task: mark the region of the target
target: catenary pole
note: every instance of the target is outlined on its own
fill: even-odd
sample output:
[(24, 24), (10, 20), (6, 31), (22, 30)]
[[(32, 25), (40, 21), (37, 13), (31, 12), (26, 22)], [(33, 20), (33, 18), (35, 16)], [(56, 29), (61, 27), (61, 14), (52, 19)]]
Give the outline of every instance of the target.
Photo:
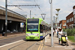
[(30, 19), (31, 17), (31, 9), (30, 11)]
[(5, 36), (7, 36), (7, 0), (5, 0)]
[(50, 11), (51, 15), (50, 13), (51, 17), (51, 47), (53, 47), (53, 22), (52, 11), (52, 0), (49, 0), (50, 6)]

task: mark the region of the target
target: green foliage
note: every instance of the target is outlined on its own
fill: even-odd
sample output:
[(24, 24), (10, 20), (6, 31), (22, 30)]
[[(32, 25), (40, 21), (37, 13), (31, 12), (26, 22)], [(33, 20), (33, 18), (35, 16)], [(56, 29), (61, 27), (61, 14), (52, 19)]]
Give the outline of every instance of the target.
[(72, 35), (74, 35), (75, 33), (75, 28), (73, 28), (72, 31)]
[(63, 29), (64, 32), (66, 32), (66, 29)]
[(68, 36), (68, 39), (73, 42), (75, 42), (74, 36)]
[(73, 29), (63, 29), (64, 32), (67, 32), (67, 35), (70, 36), (74, 36), (75, 32), (75, 28), (71, 28)]

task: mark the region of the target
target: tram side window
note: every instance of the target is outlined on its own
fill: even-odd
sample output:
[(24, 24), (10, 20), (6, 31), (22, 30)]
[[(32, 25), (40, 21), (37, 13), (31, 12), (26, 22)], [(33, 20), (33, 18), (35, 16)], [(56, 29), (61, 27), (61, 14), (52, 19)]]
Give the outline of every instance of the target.
[(44, 26), (40, 25), (40, 33), (43, 33), (43, 27)]

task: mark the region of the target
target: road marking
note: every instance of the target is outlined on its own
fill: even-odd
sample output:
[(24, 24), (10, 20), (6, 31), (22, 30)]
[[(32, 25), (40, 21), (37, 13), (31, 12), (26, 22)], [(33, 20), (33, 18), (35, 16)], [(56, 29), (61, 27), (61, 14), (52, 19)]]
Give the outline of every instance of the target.
[(0, 48), (10, 45), (15, 44), (13, 43), (17, 43), (22, 41), (24, 40), (20, 40), (18, 41), (17, 41), (10, 43), (0, 46)]
[[(41, 43), (38, 48), (38, 50), (40, 49)], [(41, 42), (42, 42), (42, 41), (41, 40)]]
[(26, 50), (28, 50), (36, 44), (38, 42), (35, 42), (35, 43), (28, 47)]
[[(43, 46), (43, 44), (40, 44), (38, 48), (38, 50), (42, 50)], [(43, 42), (42, 40), (41, 43)]]
[(40, 48), (40, 50), (42, 50), (43, 46), (43, 43)]

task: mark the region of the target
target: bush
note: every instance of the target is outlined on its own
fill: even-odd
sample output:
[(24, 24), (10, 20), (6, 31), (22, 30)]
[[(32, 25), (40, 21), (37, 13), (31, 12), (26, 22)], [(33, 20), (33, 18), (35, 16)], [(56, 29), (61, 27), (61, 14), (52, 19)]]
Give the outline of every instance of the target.
[(72, 37), (75, 33), (75, 28), (73, 28), (72, 31)]
[(63, 29), (64, 33), (66, 29)]
[(74, 37), (75, 36), (68, 36), (68, 39), (72, 41), (73, 42), (75, 42)]
[(67, 35), (70, 36), (74, 36), (75, 32), (75, 28), (71, 28), (73, 29), (63, 29), (64, 32), (67, 32)]

